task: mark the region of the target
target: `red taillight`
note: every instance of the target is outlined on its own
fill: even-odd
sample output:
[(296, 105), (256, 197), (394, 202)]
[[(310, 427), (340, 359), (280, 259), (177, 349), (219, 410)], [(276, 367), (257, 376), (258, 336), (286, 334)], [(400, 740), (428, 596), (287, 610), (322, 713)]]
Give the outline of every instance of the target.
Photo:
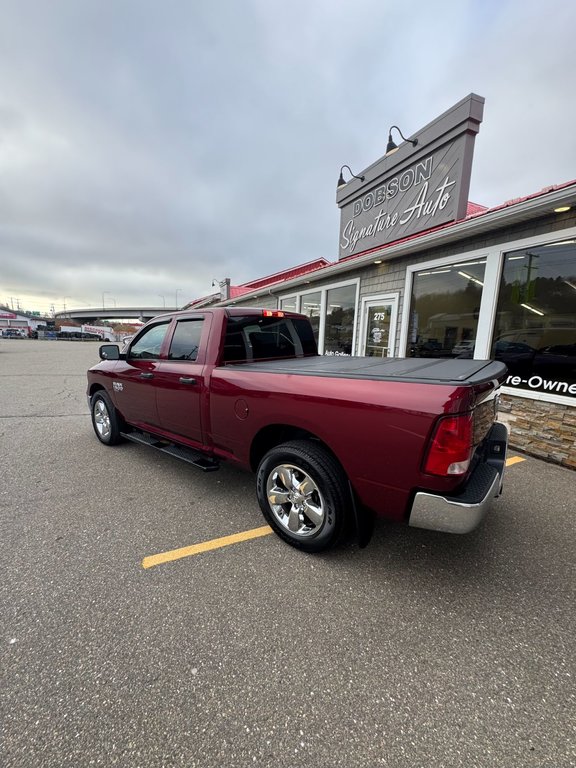
[(430, 474), (445, 476), (462, 475), (468, 470), (473, 450), (473, 414), (469, 413), (464, 415), (444, 417), (439, 420), (432, 441), (425, 464), (424, 471)]
[(284, 313), (283, 311), (273, 310), (266, 310), (266, 309), (262, 311), (262, 315), (265, 317), (284, 317)]

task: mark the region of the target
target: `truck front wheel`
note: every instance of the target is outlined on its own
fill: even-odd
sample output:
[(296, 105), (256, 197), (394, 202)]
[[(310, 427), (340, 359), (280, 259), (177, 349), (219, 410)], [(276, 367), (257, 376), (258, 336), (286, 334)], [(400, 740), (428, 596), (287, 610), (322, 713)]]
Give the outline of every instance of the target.
[(90, 401), (92, 422), (95, 433), (99, 440), (106, 445), (117, 445), (122, 439), (120, 432), (120, 419), (107, 393), (103, 391), (98, 391), (92, 397)]
[(329, 549), (338, 541), (344, 529), (346, 518), (351, 506), (346, 476), (338, 463), (326, 450), (310, 441), (292, 441), (273, 448), (264, 456), (257, 470), (257, 492), (259, 504), (266, 519), (279, 536), (294, 547), (310, 552), (317, 552)]

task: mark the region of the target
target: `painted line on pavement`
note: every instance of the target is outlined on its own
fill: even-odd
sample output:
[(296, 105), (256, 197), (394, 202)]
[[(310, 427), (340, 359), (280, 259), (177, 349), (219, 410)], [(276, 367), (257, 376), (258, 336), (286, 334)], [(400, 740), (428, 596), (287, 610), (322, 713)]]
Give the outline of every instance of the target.
[(146, 569), (164, 563), (173, 561), (212, 550), (222, 548), (230, 545), (271, 534), (273, 532), (269, 525), (261, 527), (185, 547), (146, 557), (142, 561), (142, 567)]
[[(147, 569), (165, 563), (239, 543), (271, 534), (273, 531), (271, 527), (267, 525), (261, 527), (192, 545), (185, 547), (172, 550), (146, 557), (142, 561), (142, 568)], [(518, 456), (507, 458), (506, 466), (510, 466), (525, 461), (525, 458)]]

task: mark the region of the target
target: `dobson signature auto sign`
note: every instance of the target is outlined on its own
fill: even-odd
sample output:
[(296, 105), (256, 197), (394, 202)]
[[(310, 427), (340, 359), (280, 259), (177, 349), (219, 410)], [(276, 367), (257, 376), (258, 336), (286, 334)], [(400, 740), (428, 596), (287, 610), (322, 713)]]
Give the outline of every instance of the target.
[(339, 254), (341, 258), (363, 252), (447, 222), (463, 218), (466, 213), (474, 142), (483, 114), (484, 98), (472, 94), (412, 136), (418, 141), (414, 148), (410, 142), (402, 143), (398, 150), (383, 157), (358, 175), (364, 177), (364, 182), (354, 179), (338, 190), (337, 201), (341, 211), (340, 240)]

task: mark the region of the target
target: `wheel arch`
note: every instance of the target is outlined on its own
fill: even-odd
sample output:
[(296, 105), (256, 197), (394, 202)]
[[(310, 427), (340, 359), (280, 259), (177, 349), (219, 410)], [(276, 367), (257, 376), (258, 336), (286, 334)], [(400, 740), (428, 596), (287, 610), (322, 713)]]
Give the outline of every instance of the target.
[(121, 419), (124, 419), (123, 415), (121, 411), (118, 406), (116, 399), (113, 392), (108, 389), (100, 382), (92, 382), (87, 390), (88, 398), (91, 399), (97, 392), (103, 392), (107, 395), (118, 414)]
[(313, 433), (302, 428), (293, 425), (276, 423), (269, 425), (263, 428), (254, 436), (250, 449), (250, 464), (252, 471), (256, 471), (260, 462), (266, 453), (273, 448), (284, 443), (295, 440), (309, 440), (320, 446), (331, 455), (338, 463), (344, 472), (343, 467), (337, 457), (326, 443)]
[(110, 394), (102, 384), (97, 382), (93, 382), (88, 389), (88, 395), (90, 398), (95, 394), (100, 391), (105, 391), (110, 397)]

